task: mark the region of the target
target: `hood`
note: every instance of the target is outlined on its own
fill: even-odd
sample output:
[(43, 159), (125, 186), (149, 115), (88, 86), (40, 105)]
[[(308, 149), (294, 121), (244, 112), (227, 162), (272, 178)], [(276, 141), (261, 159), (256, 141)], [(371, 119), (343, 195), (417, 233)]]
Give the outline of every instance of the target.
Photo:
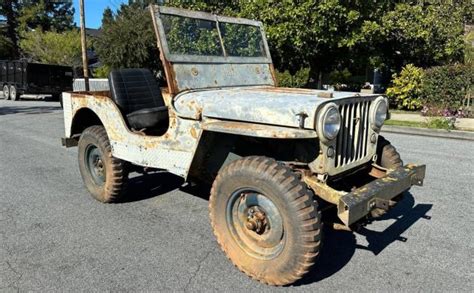
[(186, 92), (182, 93), (175, 97), (174, 102), (174, 106), (177, 112), (178, 116), (193, 119), (198, 119), (202, 117), (239, 121), (291, 127), (299, 127), (299, 120), (297, 115), (304, 112), (307, 116), (303, 127), (309, 129), (314, 129), (315, 115), (320, 105), (328, 101), (332, 101), (358, 95), (358, 93), (348, 92), (333, 92), (333, 98), (320, 97), (317, 95), (328, 91), (305, 89), (283, 88), (264, 86), (257, 87), (245, 87)]

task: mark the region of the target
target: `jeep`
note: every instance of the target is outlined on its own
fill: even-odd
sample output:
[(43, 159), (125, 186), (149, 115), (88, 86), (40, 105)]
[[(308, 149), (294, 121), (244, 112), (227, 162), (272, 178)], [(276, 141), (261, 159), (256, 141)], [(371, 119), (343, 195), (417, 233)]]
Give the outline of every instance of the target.
[(269, 285), (288, 285), (303, 277), (315, 264), (321, 245), (322, 211), (332, 211), (334, 228), (351, 229), (369, 217), (379, 216), (399, 201), (401, 194), (413, 185), (422, 185), (425, 174), (425, 165), (404, 164), (396, 148), (379, 133), (388, 115), (388, 101), (384, 95), (278, 87), (274, 69), (262, 23), (258, 21), (161, 6), (150, 6), (157, 43), (167, 86), (161, 88), (152, 72), (146, 69), (119, 69), (109, 73), (109, 91), (63, 93), (65, 132), (62, 142), (65, 147), (77, 146), (80, 172), (86, 188), (96, 200), (107, 203), (119, 200), (124, 196), (129, 172), (140, 169), (165, 171), (182, 177), (185, 181), (211, 184), (209, 203), (211, 225), (220, 247), (237, 268), (252, 278)]

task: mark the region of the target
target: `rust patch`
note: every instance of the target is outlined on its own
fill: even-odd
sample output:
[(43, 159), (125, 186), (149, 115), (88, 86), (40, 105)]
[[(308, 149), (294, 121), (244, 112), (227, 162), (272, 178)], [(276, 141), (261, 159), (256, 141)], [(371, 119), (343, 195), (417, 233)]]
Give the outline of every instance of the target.
[(74, 98), (87, 98), (88, 96), (92, 96), (95, 98), (102, 99), (109, 98), (110, 96), (110, 92), (108, 91), (98, 91), (90, 92), (84, 91), (81, 91), (77, 92), (71, 92), (71, 97)]
[(273, 63), (271, 63), (270, 66), (270, 71), (274, 86), (277, 87), (278, 87), (278, 81), (276, 77), (275, 69)]
[(193, 126), (190, 130), (190, 132), (191, 136), (195, 139), (197, 139), (198, 135), (195, 128)]
[(294, 138), (305, 138), (316, 137), (315, 131), (308, 130), (294, 129), (282, 127), (265, 125), (250, 123), (230, 121), (220, 121), (218, 122), (208, 122), (207, 124), (203, 125), (203, 129), (206, 129), (212, 131), (228, 133), (261, 137), (268, 137), (281, 139)]

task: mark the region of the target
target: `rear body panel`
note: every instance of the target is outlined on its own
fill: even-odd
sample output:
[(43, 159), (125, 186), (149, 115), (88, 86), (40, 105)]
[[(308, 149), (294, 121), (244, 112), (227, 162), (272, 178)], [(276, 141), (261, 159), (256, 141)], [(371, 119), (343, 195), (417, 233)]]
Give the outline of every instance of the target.
[(178, 119), (171, 111), (170, 118), (169, 128), (165, 134), (161, 136), (147, 136), (137, 132), (130, 131), (123, 118), (122, 114), (114, 102), (105, 94), (67, 93), (63, 93), (63, 100), (65, 127), (65, 137), (70, 139), (73, 135), (72, 130), (75, 116), (81, 111), (85, 111), (92, 110), (98, 117), (106, 129), (112, 149), (113, 156), (143, 167), (149, 167), (163, 169), (182, 177), (186, 178), (202, 132), (200, 123), (196, 121), (190, 120)]

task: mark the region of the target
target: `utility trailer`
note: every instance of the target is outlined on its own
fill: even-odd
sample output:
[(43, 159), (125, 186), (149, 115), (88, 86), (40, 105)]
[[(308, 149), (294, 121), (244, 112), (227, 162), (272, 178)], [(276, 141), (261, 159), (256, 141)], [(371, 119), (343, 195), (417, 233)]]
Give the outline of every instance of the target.
[(5, 99), (17, 100), (20, 96), (25, 94), (38, 95), (51, 95), (55, 98), (59, 98), (62, 92), (72, 90), (73, 76), (73, 68), (68, 66), (55, 65), (35, 63), (31, 63), (21, 60), (17, 61), (0, 61), (0, 85), (3, 90), (3, 95)]

